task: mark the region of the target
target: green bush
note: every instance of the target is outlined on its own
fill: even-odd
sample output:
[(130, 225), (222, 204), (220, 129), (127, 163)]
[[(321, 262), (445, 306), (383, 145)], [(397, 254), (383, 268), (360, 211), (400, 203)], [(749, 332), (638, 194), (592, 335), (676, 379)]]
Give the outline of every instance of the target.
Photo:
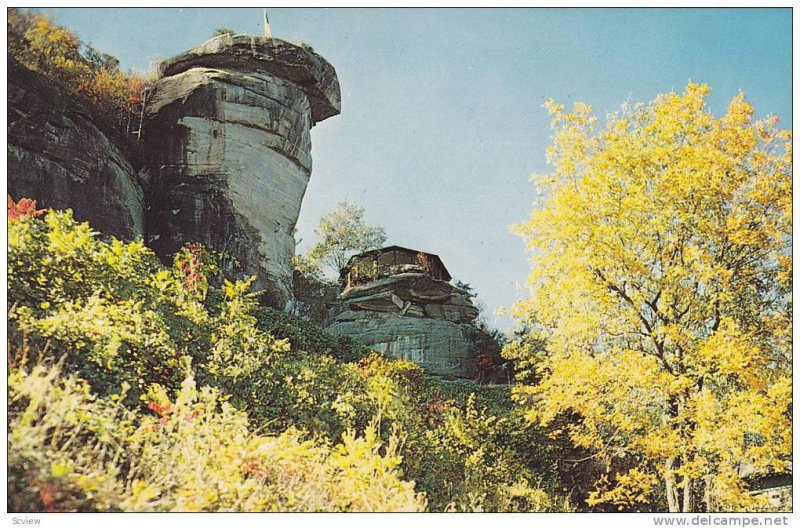
[(121, 406), (118, 398), (95, 398), (86, 382), (74, 376), (64, 378), (57, 367), (36, 366), (29, 370), (24, 367), (13, 370), (9, 377), (9, 511), (422, 511), (425, 507), (424, 498), (414, 491), (414, 483), (401, 480), (397, 437), (393, 437), (383, 446), (374, 429), (368, 427), (362, 437), (349, 430), (335, 446), (310, 440), (293, 428), (277, 436), (260, 436), (250, 432), (246, 416), (221, 399), (217, 391), (209, 387), (198, 389), (191, 374), (183, 381), (174, 401), (158, 384), (149, 388), (150, 413), (144, 415)]
[(349, 362), (361, 359), (373, 353), (369, 348), (357, 342), (350, 338), (329, 333), (323, 330), (314, 323), (298, 316), (267, 307), (260, 307), (253, 313), (257, 320), (257, 327), (270, 333), (278, 339), (287, 339), (293, 351), (303, 351), (317, 355), (329, 355), (340, 361)]
[(402, 430), (406, 431), (404, 472), (427, 494), (430, 509), (434, 511), (562, 511), (573, 508), (568, 499), (574, 486), (567, 478), (569, 471), (561, 471), (556, 462), (564, 458), (578, 459), (566, 441), (549, 439), (545, 430), (526, 426), (523, 413), (509, 399), (510, 388), (505, 386), (485, 387), (466, 381), (445, 381), (425, 376), (412, 408), (405, 413)]
[(225, 282), (221, 294), (206, 297), (207, 286), (197, 287), (179, 260), (176, 269), (165, 269), (152, 252), (139, 240), (127, 244), (114, 239), (106, 243), (87, 224), (76, 222), (70, 212), (51, 211), (44, 218), (24, 217), (9, 222), (9, 338), (17, 352), (46, 350), (49, 356), (64, 357), (64, 368), (70, 372), (80, 372), (100, 395), (115, 393), (123, 382), (130, 385), (129, 402), (136, 402), (145, 387), (153, 383), (177, 389), (183, 374), (179, 366), (183, 358), (191, 357), (198, 369), (198, 376), (205, 381), (232, 378), (254, 372), (273, 354), (286, 352), (287, 344), (258, 329), (252, 315), (256, 302), (247, 282)]
[[(15, 351), (23, 352), (46, 350), (48, 354), (57, 357), (65, 356), (65, 368), (71, 372), (80, 370), (99, 394), (114, 393), (123, 382), (132, 386), (131, 396), (135, 400), (146, 383), (174, 384), (178, 382), (178, 357), (194, 346), (194, 353), (200, 353), (200, 343), (187, 342), (181, 337), (198, 333), (202, 322), (199, 318), (175, 317), (179, 310), (175, 300), (178, 285), (168, 270), (163, 270), (154, 255), (139, 240), (126, 245), (116, 240), (106, 244), (87, 225), (76, 222), (68, 211), (48, 213), (43, 219), (26, 217), (9, 222), (8, 290), (9, 314), (9, 338)], [(19, 359), (11, 354), (12, 363)]]
[(119, 402), (119, 398), (99, 399), (92, 395), (89, 385), (74, 377), (62, 377), (58, 368), (39, 365), (29, 371), (23, 366), (9, 371), (8, 386), (8, 486), (8, 511), (106, 511), (116, 509), (117, 499), (125, 491), (121, 479), (125, 474), (124, 464), (116, 463), (126, 458), (125, 440), (135, 430), (134, 415)]
[[(9, 357), (12, 392), (10, 432), (12, 503), (17, 510), (204, 510), (243, 509), (329, 510), (420, 509), (426, 503), (430, 511), (532, 511), (564, 509), (564, 496), (577, 487), (570, 477), (575, 465), (559, 461), (582, 458), (567, 450), (562, 439), (548, 439), (548, 432), (528, 425), (505, 387), (481, 387), (470, 381), (440, 381), (409, 361), (388, 359), (348, 340), (329, 335), (308, 321), (259, 306), (249, 281), (229, 282), (217, 276), (212, 256), (198, 245), (184, 247), (172, 268), (164, 267), (141, 242), (105, 241), (86, 224), (75, 222), (70, 212), (37, 212), (33, 203), (9, 204)], [(29, 365), (57, 363), (60, 375)], [(191, 364), (197, 381), (186, 381), (186, 364)], [(276, 452), (276, 460), (260, 458), (262, 452)], [(38, 385), (41, 395), (25, 391)], [(250, 429), (274, 436), (253, 436)]]

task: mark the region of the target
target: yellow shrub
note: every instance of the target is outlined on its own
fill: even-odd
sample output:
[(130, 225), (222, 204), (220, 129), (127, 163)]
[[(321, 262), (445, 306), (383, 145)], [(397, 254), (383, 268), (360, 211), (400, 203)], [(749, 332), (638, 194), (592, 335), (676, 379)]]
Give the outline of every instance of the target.
[(391, 437), (384, 451), (373, 427), (360, 437), (350, 430), (336, 447), (306, 438), (293, 428), (277, 436), (261, 436), (250, 433), (246, 416), (221, 399), (216, 390), (206, 387), (198, 389), (191, 374), (185, 379), (175, 401), (170, 401), (164, 388), (152, 386), (149, 396), (151, 414), (143, 415), (120, 406), (120, 398), (98, 399), (92, 396), (87, 384), (77, 377), (63, 377), (58, 368), (39, 365), (28, 371), (22, 366), (9, 375), (9, 457), (10, 509), (16, 511), (94, 511), (101, 510), (146, 511), (422, 511), (425, 507), (424, 497), (415, 493), (413, 483), (401, 481), (396, 437)]

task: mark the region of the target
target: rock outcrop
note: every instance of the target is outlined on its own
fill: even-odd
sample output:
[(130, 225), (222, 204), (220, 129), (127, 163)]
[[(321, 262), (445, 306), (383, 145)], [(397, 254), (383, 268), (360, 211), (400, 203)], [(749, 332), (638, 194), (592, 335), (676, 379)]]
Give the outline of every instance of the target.
[(283, 309), (292, 299), (292, 259), (295, 247), (294, 230), (312, 169), (310, 129), (316, 123), (340, 112), (340, 92), (334, 68), (322, 58), (306, 48), (279, 40), (226, 34), (161, 64), (161, 77), (148, 99), (144, 137), (148, 158), (140, 175), (147, 183), (146, 242), (160, 255), (167, 259), (187, 242), (199, 242), (235, 258), (243, 275), (258, 275), (256, 287), (267, 290), (267, 303)]
[(332, 308), (328, 331), (347, 336), (390, 356), (411, 360), (437, 375), (471, 378), (476, 374), (473, 359), (475, 355), (474, 342), (476, 330), (473, 324), (478, 312), (466, 293), (445, 281), (432, 278), (420, 268), (414, 271), (413, 266), (405, 266), (404, 271), (349, 288), (342, 292)]
[(100, 118), (93, 111), (90, 104), (83, 102), (79, 97), (67, 93), (39, 74), (29, 70), (9, 56), (8, 61), (8, 123), (7, 158), (8, 192), (15, 200), (23, 197), (35, 199), (41, 207), (57, 209), (71, 208), (76, 219), (91, 222), (92, 227), (104, 233), (128, 240), (143, 233), (143, 193), (133, 168), (111, 133), (103, 128)]
[[(340, 92), (335, 71), (329, 63), (305, 47), (282, 41), (242, 35), (223, 35), (161, 64), (161, 76), (146, 98), (143, 137), (133, 145), (117, 138), (91, 105), (10, 59), (8, 91), (8, 189), (14, 198), (34, 198), (45, 208), (73, 209), (76, 219), (88, 221), (99, 231), (125, 239), (143, 235), (148, 246), (167, 262), (187, 242), (200, 242), (228, 257), (228, 272), (257, 276), (256, 288), (267, 291), (266, 303), (284, 309), (293, 301), (292, 286), (295, 226), (312, 169), (310, 130), (317, 122), (340, 113)], [(393, 246), (354, 257), (353, 266), (329, 315), (329, 330), (351, 337), (393, 357), (409, 359), (438, 375), (473, 378), (477, 311), (467, 293), (449, 284), (450, 275), (437, 256)], [(138, 174), (123, 152), (135, 149)]]

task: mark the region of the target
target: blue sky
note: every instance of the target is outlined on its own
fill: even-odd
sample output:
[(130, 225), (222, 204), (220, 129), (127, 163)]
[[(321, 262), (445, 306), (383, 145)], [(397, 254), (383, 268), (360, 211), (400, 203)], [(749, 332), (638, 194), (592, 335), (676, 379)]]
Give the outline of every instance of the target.
[[(541, 106), (548, 97), (567, 104), (580, 100), (592, 105), (599, 117), (616, 110), (624, 101), (651, 101), (658, 93), (682, 89), (690, 80), (711, 86), (710, 107), (719, 115), (736, 92), (743, 90), (760, 115), (778, 114), (785, 128), (791, 128), (791, 9), (300, 9), (274, 8), (269, 11), (274, 37), (309, 43), (336, 68), (342, 90), (342, 114), (317, 125), (312, 133), (314, 169), (298, 225), (302, 250), (314, 241), (313, 230), (320, 217), (344, 197), (366, 208), (367, 221), (384, 225), (390, 243), (439, 254), (455, 279), (472, 284), (485, 304), (489, 321), (504, 330), (511, 325), (510, 318), (496, 315), (498, 308), (512, 305), (530, 270), (522, 240), (509, 232), (509, 225), (524, 221), (536, 205), (533, 185), (528, 182), (530, 173), (547, 171), (543, 153), (550, 142), (549, 118)], [(124, 68), (147, 69), (152, 60), (173, 56), (208, 39), (217, 27), (229, 27), (239, 32), (262, 34), (260, 8), (226, 9), (76, 9), (42, 9), (58, 23), (75, 30), (84, 41), (119, 58)]]

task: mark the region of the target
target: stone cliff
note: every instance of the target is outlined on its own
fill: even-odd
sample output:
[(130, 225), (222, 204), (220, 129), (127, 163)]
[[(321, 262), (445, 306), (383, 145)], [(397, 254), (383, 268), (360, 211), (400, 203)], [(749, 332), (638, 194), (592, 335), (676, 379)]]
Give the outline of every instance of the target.
[(283, 309), (292, 299), (292, 261), (295, 245), (293, 233), (311, 172), (311, 126), (340, 112), (340, 91), (334, 68), (321, 57), (303, 47), (279, 40), (240, 35), (223, 35), (161, 64), (161, 77), (148, 99), (144, 140), (148, 157), (141, 175), (147, 189), (146, 231), (149, 245), (166, 259), (187, 242), (198, 241), (237, 259), (243, 275), (257, 275), (257, 287), (266, 290), (269, 304)]
[[(442, 273), (437, 273), (438, 257), (392, 246), (378, 251), (368, 252), (365, 257), (352, 260), (343, 290), (332, 307), (327, 329), (334, 333), (349, 337), (389, 356), (413, 361), (436, 375), (468, 378), (476, 376), (474, 362), (476, 329), (474, 324), (478, 311), (467, 294), (449, 283), (449, 275), (442, 265)], [(365, 267), (372, 270), (371, 277), (353, 282), (354, 272), (364, 268), (365, 261), (370, 263)], [(425, 256), (422, 260), (425, 265), (409, 264), (415, 255)]]
[(124, 152), (124, 140), (115, 137), (88, 103), (66, 92), (41, 75), (31, 71), (8, 57), (8, 90), (7, 159), (8, 193), (15, 199), (26, 197), (36, 199), (41, 207), (57, 209), (73, 209), (74, 216), (81, 221), (90, 221), (95, 229), (122, 239), (131, 239), (144, 233), (144, 193), (137, 180), (135, 171)]
[[(141, 138), (122, 138), (105, 124), (91, 105), (9, 58), (8, 109), (8, 178), (10, 195), (36, 199), (42, 207), (73, 210), (76, 217), (104, 233), (126, 239), (143, 236), (148, 246), (167, 262), (187, 242), (199, 242), (228, 256), (227, 269), (242, 276), (257, 275), (256, 288), (265, 290), (267, 304), (284, 309), (292, 300), (294, 230), (312, 169), (310, 127), (340, 112), (340, 94), (336, 73), (330, 64), (308, 49), (279, 40), (225, 34), (161, 64), (160, 77), (146, 97)], [(439, 257), (394, 246), (360, 256), (330, 314), (329, 330), (353, 338), (391, 356), (412, 360), (437, 375), (474, 377), (474, 321), (478, 313), (467, 294), (450, 284), (450, 276)]]
[(106, 125), (91, 105), (9, 58), (8, 105), (8, 190), (14, 199), (28, 196), (47, 208), (72, 209), (77, 219), (90, 222), (98, 231), (127, 240), (140, 236), (166, 262), (187, 242), (199, 242), (227, 256), (228, 270), (240, 276), (257, 275), (256, 288), (265, 290), (267, 304), (284, 309), (292, 300), (292, 262), (295, 246), (293, 234), (312, 168), (310, 129), (318, 122), (340, 113), (340, 91), (334, 67), (309, 49), (279, 40), (240, 35), (223, 35), (160, 64), (160, 78), (147, 94), (142, 137), (121, 137)]

